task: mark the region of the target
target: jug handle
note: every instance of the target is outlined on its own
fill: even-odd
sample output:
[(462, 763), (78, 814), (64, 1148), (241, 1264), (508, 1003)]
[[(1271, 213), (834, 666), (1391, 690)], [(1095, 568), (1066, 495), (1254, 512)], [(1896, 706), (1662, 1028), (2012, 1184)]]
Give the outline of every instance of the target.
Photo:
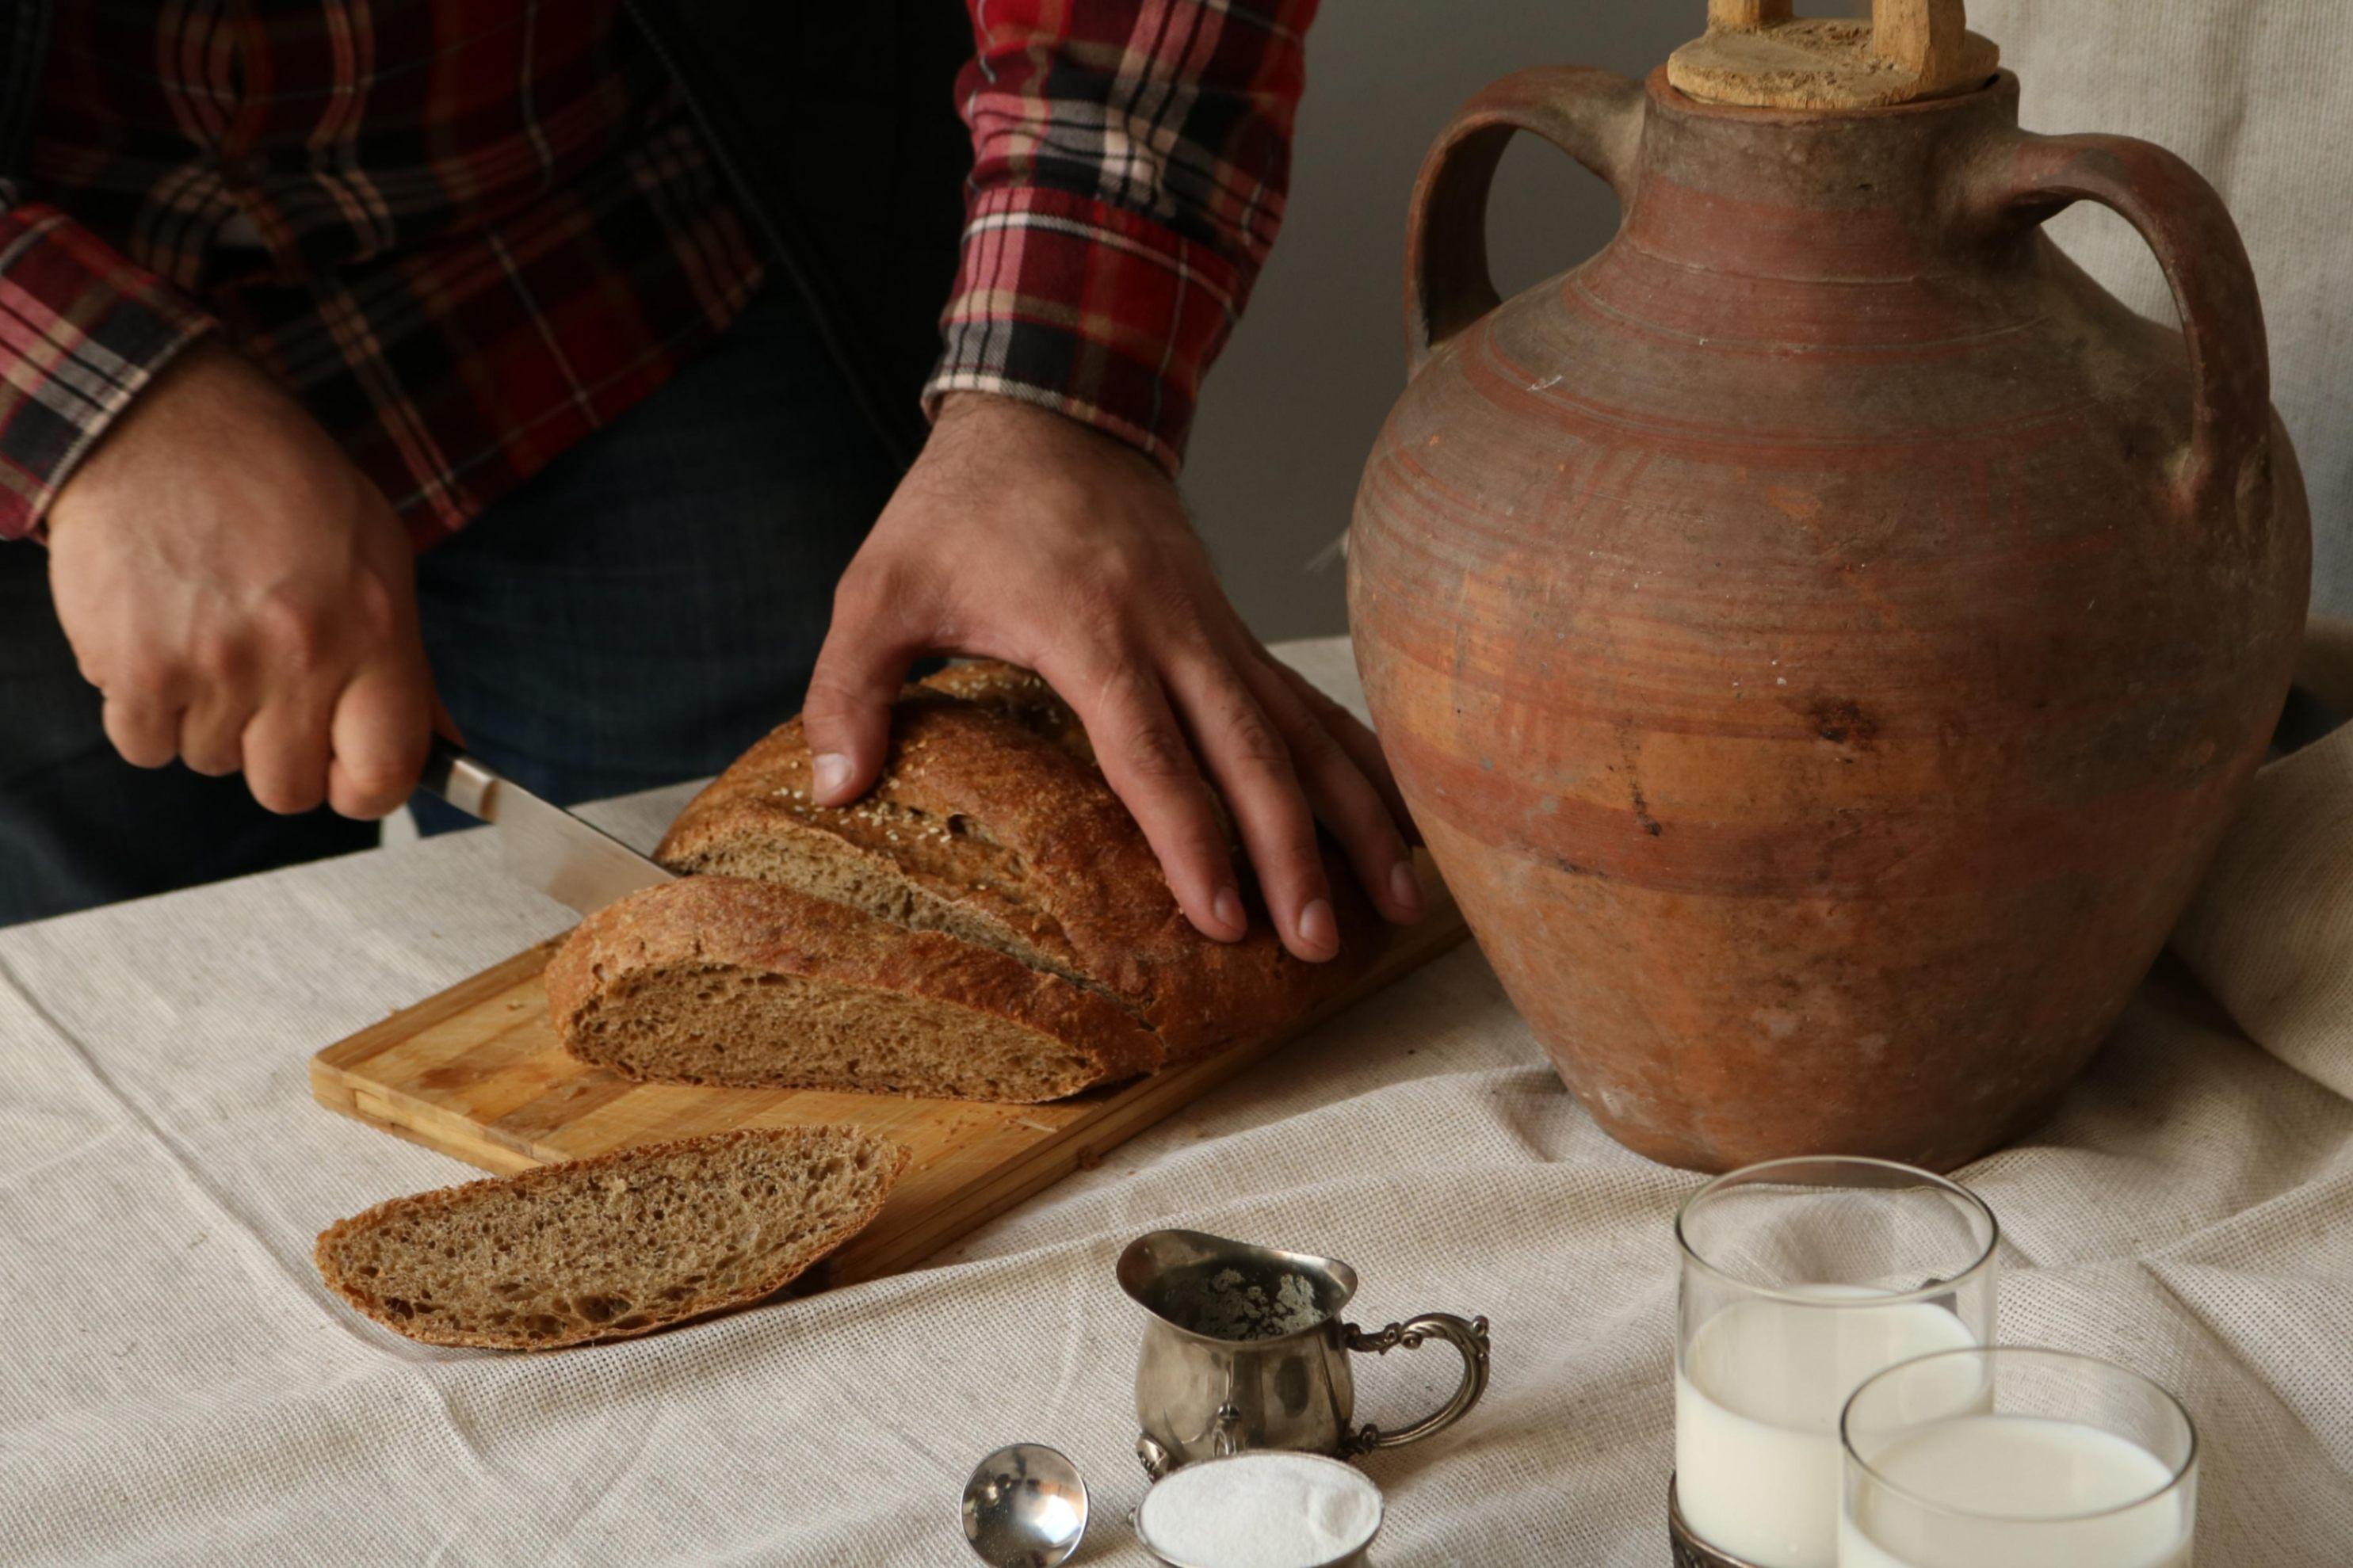
[(1352, 1324), (1345, 1325), (1347, 1350), (1383, 1355), (1394, 1348), (1417, 1348), (1430, 1338), (1444, 1339), (1461, 1353), (1464, 1365), (1462, 1380), (1449, 1401), (1434, 1413), (1397, 1431), (1386, 1433), (1369, 1422), (1344, 1438), (1344, 1453), (1351, 1455), (1402, 1446), (1432, 1435), (1453, 1424), (1478, 1403), (1489, 1380), (1489, 1324), (1483, 1316), (1467, 1320), (1451, 1313), (1425, 1313), (1370, 1333)]
[(1404, 309), (1409, 376), (1418, 372), (1438, 345), (1500, 303), (1489, 273), (1485, 233), (1486, 206), (1494, 170), (1513, 132), (1525, 130), (1553, 143), (1609, 184), (1623, 203), (1631, 200), (1646, 93), (1639, 84), (1608, 71), (1584, 67), (1556, 66), (1528, 68), (1501, 79), (1466, 101), (1433, 144), (1419, 173), (1409, 208), (1404, 270)]
[(2038, 225), (2081, 199), (2115, 210), (2136, 228), (2159, 261), (2180, 317), (2192, 379), (2191, 432), (2174, 479), (2177, 500), (2187, 515), (2260, 518), (2269, 508), (2271, 482), (2271, 415), (2267, 339), (2252, 268), (2235, 224), (2213, 187), (2185, 161), (2158, 145), (2133, 138), (2105, 134), (2042, 135), (2021, 131), (2008, 133), (1979, 156), (1965, 192), (1988, 217), (2020, 216)]

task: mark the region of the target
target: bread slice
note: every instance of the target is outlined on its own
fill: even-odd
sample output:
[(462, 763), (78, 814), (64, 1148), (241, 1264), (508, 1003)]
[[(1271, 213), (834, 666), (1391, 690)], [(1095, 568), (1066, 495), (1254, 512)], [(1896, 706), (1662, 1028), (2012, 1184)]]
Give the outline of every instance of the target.
[(325, 1283), (366, 1316), (410, 1338), (438, 1345), (544, 1350), (628, 1338), (759, 1300), (778, 1290), (872, 1220), (907, 1163), (908, 1151), (878, 1134), (848, 1124), (734, 1131), (652, 1145), (394, 1199), (332, 1226), (318, 1237), (315, 1260)]
[(774, 881), (912, 930), (949, 933), (1092, 990), (1126, 1010), (1155, 1036), (1166, 1061), (1178, 1061), (1289, 1022), (1353, 980), (1378, 951), (1387, 932), (1336, 857), (1328, 865), (1344, 950), (1331, 963), (1306, 964), (1286, 952), (1261, 911), (1244, 941), (1224, 944), (1200, 935), (1181, 912), (1144, 834), (1092, 762), (1082, 728), (1034, 675), (1001, 664), (958, 666), (906, 692), (893, 714), (892, 749), (883, 778), (865, 799), (839, 810), (814, 804), (809, 751), (797, 719), (759, 742), (684, 808), (656, 853), (671, 868)]
[(934, 931), (911, 931), (780, 885), (706, 874), (641, 890), (586, 919), (551, 961), (544, 979), (558, 1033), (571, 1055), (638, 1079), (767, 1087), (834, 1088), (1018, 1102), (1050, 1100), (1161, 1065), (1159, 1042), (1122, 1008), (1093, 992), (993, 950)]

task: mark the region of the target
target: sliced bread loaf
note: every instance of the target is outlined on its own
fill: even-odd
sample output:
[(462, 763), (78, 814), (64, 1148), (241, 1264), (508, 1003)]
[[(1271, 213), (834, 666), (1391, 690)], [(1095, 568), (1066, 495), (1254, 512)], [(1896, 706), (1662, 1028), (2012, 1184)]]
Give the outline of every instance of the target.
[(1159, 1066), (1159, 1042), (1114, 1002), (999, 952), (935, 931), (912, 931), (784, 886), (716, 874), (687, 878), (637, 892), (585, 920), (553, 958), (544, 977), (553, 1017), (570, 1054), (638, 1079), (769, 1087), (834, 1088), (1018, 1102), (1047, 1100)]
[(1309, 964), (1289, 955), (1261, 911), (1242, 942), (1224, 944), (1200, 935), (1185, 918), (1141, 829), (1094, 764), (1082, 728), (1032, 673), (987, 663), (955, 667), (909, 690), (897, 705), (887, 772), (870, 795), (844, 809), (814, 804), (809, 751), (797, 719), (756, 743), (681, 813), (656, 854), (675, 869), (774, 881), (913, 930), (944, 932), (995, 950), (1110, 998), (1149, 1028), (1170, 1062), (1295, 1018), (1363, 971), (1386, 933), (1337, 856), (1326, 857), (1344, 950), (1331, 963)]
[(324, 1281), (362, 1313), (412, 1339), (440, 1345), (544, 1350), (637, 1335), (764, 1298), (782, 1288), (872, 1220), (906, 1164), (907, 1151), (876, 1133), (848, 1125), (742, 1131), (638, 1148), (395, 1199), (337, 1223), (319, 1237), (314, 1258)]

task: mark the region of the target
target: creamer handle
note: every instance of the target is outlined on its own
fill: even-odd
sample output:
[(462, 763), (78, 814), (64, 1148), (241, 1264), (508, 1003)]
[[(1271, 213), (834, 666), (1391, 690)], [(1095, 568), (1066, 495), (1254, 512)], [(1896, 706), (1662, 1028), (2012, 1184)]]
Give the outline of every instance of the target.
[(1371, 1333), (1352, 1324), (1345, 1326), (1344, 1345), (1352, 1352), (1384, 1354), (1398, 1347), (1416, 1349), (1430, 1339), (1440, 1339), (1455, 1347), (1463, 1361), (1462, 1377), (1448, 1402), (1427, 1416), (1394, 1432), (1385, 1432), (1371, 1422), (1343, 1436), (1344, 1453), (1350, 1455), (1398, 1447), (1430, 1436), (1456, 1422), (1479, 1402), (1488, 1384), (1490, 1363), (1488, 1321), (1482, 1316), (1466, 1320), (1451, 1313), (1424, 1313)]

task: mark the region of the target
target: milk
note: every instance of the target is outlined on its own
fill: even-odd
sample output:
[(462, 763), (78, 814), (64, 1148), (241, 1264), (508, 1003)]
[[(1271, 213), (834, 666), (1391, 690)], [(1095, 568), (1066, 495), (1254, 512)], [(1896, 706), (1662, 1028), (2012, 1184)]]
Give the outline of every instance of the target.
[[(1978, 1343), (1962, 1320), (1942, 1306), (1917, 1302), (1883, 1306), (1814, 1306), (1758, 1299), (1736, 1301), (1713, 1314), (1690, 1336), (1676, 1373), (1676, 1492), (1685, 1525), (1710, 1545), (1766, 1568), (1837, 1568), (1841, 1459), (1837, 1421), (1847, 1399), (1862, 1381), (1901, 1360)], [(1981, 1368), (1956, 1366), (1953, 1411), (1982, 1407)], [(1854, 1287), (1816, 1286), (1802, 1294), (1827, 1302), (1867, 1299), (1879, 1293)]]
[[(2020, 1415), (1981, 1414), (1930, 1423), (1903, 1432), (1872, 1455), (1871, 1470), (1915, 1497), (1960, 1512), (1932, 1512), (1868, 1486), (1858, 1493), (1861, 1516), (1841, 1519), (1838, 1568), (2188, 1568), (2190, 1526), (2184, 1488), (2135, 1509), (2123, 1506), (2164, 1489), (2173, 1472), (2154, 1455), (2121, 1436), (2073, 1422)], [(2006, 1521), (2022, 1517), (2047, 1517), (2052, 1522), (2030, 1526)], [(2008, 1520), (1970, 1519), (1969, 1512), (2002, 1514)], [(2117, 1509), (2098, 1518), (2064, 1518)]]

